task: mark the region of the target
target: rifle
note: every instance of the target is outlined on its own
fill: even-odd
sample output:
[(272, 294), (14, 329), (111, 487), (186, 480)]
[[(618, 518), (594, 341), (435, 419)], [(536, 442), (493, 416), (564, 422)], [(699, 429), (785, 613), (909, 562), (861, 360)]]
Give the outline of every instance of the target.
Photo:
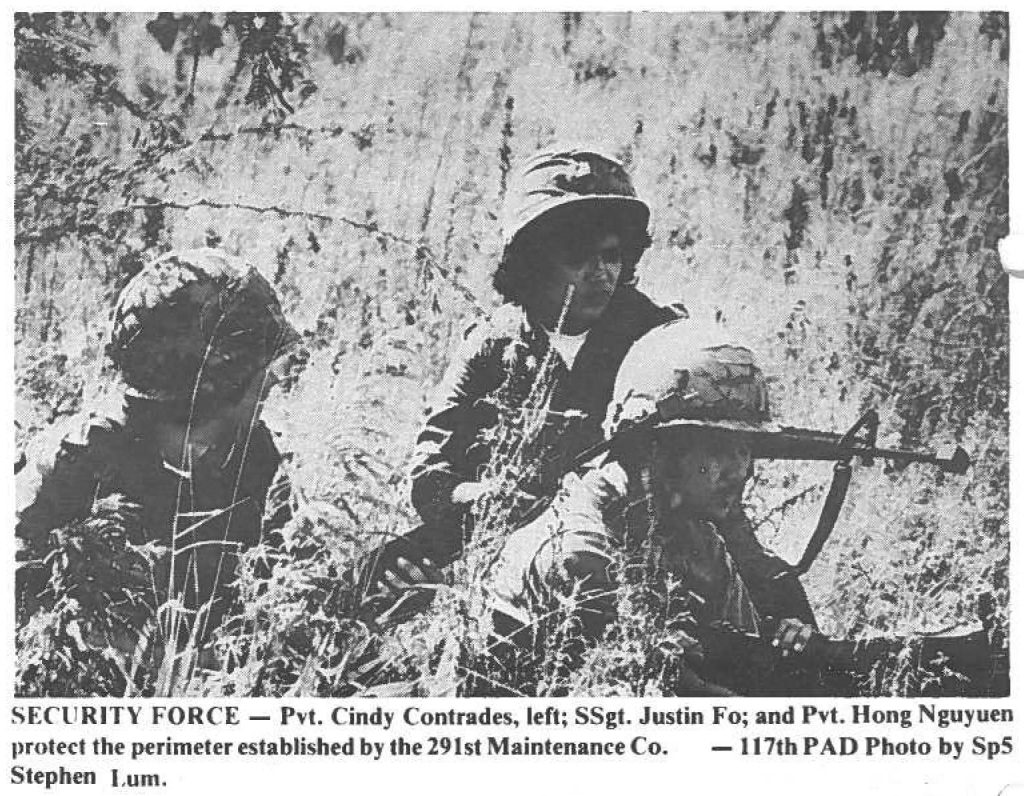
[[(971, 464), (969, 454), (958, 445), (951, 455), (944, 457), (932, 452), (877, 447), (879, 420), (878, 412), (872, 409), (865, 412), (844, 434), (792, 427), (783, 427), (771, 430), (752, 430), (745, 432), (750, 440), (752, 456), (759, 459), (821, 460), (836, 461), (832, 482), (817, 525), (799, 562), (790, 567), (790, 572), (799, 576), (807, 572), (834, 529), (847, 493), (852, 474), (852, 460), (858, 458), (869, 467), (878, 459), (908, 464), (915, 463), (932, 465), (947, 473), (964, 474)], [(575, 471), (595, 459), (629, 436), (650, 433), (661, 424), (686, 418), (687, 406), (685, 400), (676, 394), (658, 403), (656, 410), (604, 441), (587, 449), (577, 456), (568, 470)]]
[[(944, 457), (933, 452), (876, 447), (879, 417), (874, 409), (866, 412), (843, 434), (793, 427), (747, 431), (754, 458), (798, 460), (831, 460), (836, 462), (832, 482), (816, 527), (800, 560), (786, 574), (802, 575), (807, 572), (833, 531), (846, 496), (852, 475), (852, 460), (858, 458), (869, 467), (878, 459), (897, 462), (933, 465), (950, 474), (964, 474), (970, 465), (970, 457), (959, 445), (950, 456)], [(450, 527), (442, 528), (420, 525), (406, 534), (392, 538), (357, 562), (354, 575), (356, 582), (370, 586), (390, 561), (400, 556), (413, 560), (425, 556), (442, 568), (458, 558), (465, 540), (462, 529), (464, 515), (452, 518)], [(568, 464), (563, 475), (581, 470), (627, 437), (652, 432), (661, 424), (685, 417), (685, 404), (671, 398), (660, 403), (655, 411), (605, 440), (582, 451)], [(537, 517), (550, 503), (553, 493), (538, 496), (535, 506), (518, 519), (521, 525)]]
[[(844, 434), (791, 427), (782, 427), (776, 431), (753, 435), (753, 454), (755, 458), (798, 460), (850, 460), (858, 457), (866, 465), (871, 466), (876, 458), (901, 463), (917, 463), (934, 465), (944, 472), (959, 475), (965, 473), (971, 464), (968, 453), (958, 445), (951, 455), (944, 457), (930, 451), (921, 451), (875, 447), (879, 419), (875, 410), (869, 410)], [(856, 436), (863, 431), (863, 438)]]

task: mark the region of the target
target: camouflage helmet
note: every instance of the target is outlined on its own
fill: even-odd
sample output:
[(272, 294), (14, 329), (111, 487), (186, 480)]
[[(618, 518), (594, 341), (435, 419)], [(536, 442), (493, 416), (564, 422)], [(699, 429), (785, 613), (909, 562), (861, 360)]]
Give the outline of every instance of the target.
[(618, 209), (629, 224), (646, 231), (650, 213), (648, 205), (637, 197), (630, 177), (622, 163), (606, 154), (588, 148), (548, 148), (537, 152), (524, 161), (515, 172), (510, 182), (504, 203), (502, 226), (504, 246), (507, 250), (517, 236), (542, 216), (558, 208), (574, 205), (590, 204)]
[(753, 433), (768, 433), (778, 430), (772, 422), (766, 378), (749, 348), (724, 336), (720, 330), (700, 329), (685, 318), (655, 328), (632, 346), (620, 366), (604, 427), (608, 437), (630, 427), (660, 428), (686, 426), (709, 427)]
[(250, 264), (213, 249), (168, 252), (148, 264), (128, 282), (117, 299), (107, 354), (119, 370), (131, 396), (169, 403), (210, 406), (239, 400), (255, 374), (296, 345), (300, 337), (285, 318), (274, 289)]

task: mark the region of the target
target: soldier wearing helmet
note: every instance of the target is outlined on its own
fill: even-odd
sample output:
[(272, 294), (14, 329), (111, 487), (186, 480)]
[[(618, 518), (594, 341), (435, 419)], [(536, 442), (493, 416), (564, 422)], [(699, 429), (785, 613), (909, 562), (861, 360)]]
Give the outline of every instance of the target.
[(794, 618), (813, 628), (814, 617), (798, 579), (783, 561), (765, 550), (759, 543), (745, 515), (742, 502), (744, 488), (752, 472), (752, 452), (756, 442), (779, 430), (772, 422), (766, 379), (749, 347), (724, 338), (715, 330), (696, 331), (685, 324), (673, 323), (654, 330), (635, 345), (622, 365), (605, 423), (605, 433), (614, 440), (611, 457), (622, 466), (631, 482), (644, 484), (658, 520), (668, 527), (693, 520), (712, 524), (762, 616)]
[[(154, 606), (171, 600), (198, 623), (184, 622), (199, 637), (218, 623), (228, 606), (233, 571), (239, 553), (259, 543), (266, 532), (261, 522), (280, 457), (271, 432), (259, 419), (264, 398), (276, 379), (272, 366), (297, 343), (298, 335), (284, 317), (275, 291), (251, 265), (216, 250), (170, 252), (149, 263), (129, 281), (117, 300), (107, 354), (119, 376), (119, 386), (102, 406), (94, 406), (75, 419), (51, 447), (44, 447), (17, 475), (18, 592), (22, 616), (53, 600), (48, 587), (54, 540), (68, 527), (111, 529), (111, 523), (88, 524), (113, 506), (122, 551), (145, 549), (166, 551), (149, 577)], [(94, 583), (105, 596), (117, 592), (116, 584)]]
[(616, 594), (623, 556), (642, 555), (645, 571), (663, 579), (670, 574), (699, 598), (689, 606), (702, 622), (721, 623), (750, 634), (764, 634), (763, 619), (772, 617), (772, 640), (786, 652), (801, 652), (814, 631), (814, 619), (799, 580), (788, 573), (786, 564), (760, 546), (742, 509), (743, 489), (751, 473), (753, 441), (772, 431), (765, 378), (749, 349), (681, 320), (654, 329), (633, 346), (620, 366), (604, 427), (612, 443), (605, 458), (581, 477), (570, 476), (554, 504), (541, 517), (510, 536), (490, 590), (506, 636), (513, 626), (527, 627), (556, 605), (574, 604), (584, 634), (596, 639), (616, 614)]
[[(546, 649), (552, 625), (559, 634), (574, 625), (592, 640), (617, 616), (619, 580), (643, 580), (645, 594), (657, 593), (667, 632), (647, 662), (661, 665), (675, 693), (730, 694), (723, 684), (746, 693), (862, 693), (872, 677), (903, 670), (914, 660), (941, 691), (978, 694), (1006, 688), (986, 630), (950, 636), (832, 640), (819, 633), (799, 579), (789, 566), (759, 545), (741, 504), (754, 453), (765, 455), (777, 449), (780, 429), (772, 423), (766, 379), (750, 349), (715, 330), (700, 330), (683, 320), (653, 329), (632, 347), (621, 364), (604, 425), (608, 443), (605, 455), (581, 476), (568, 475), (555, 502), (536, 520), (508, 536), (490, 585), (498, 651), (517, 668), (524, 659), (530, 676), (533, 651)], [(577, 662), (579, 645), (568, 644), (561, 658)], [(761, 641), (770, 641), (782, 656), (766, 651)]]
[[(504, 252), (492, 282), (505, 303), (489, 319), (471, 326), (439, 389), (439, 397), (417, 441), (412, 474), (412, 500), (432, 537), (430, 547), (459, 548), (473, 520), (471, 509), (503, 489), (529, 498), (555, 489), (568, 460), (601, 438), (600, 425), (619, 364), (632, 343), (653, 327), (681, 315), (680, 309), (658, 306), (635, 287), (636, 264), (648, 246), (649, 207), (637, 196), (629, 175), (619, 161), (591, 149), (556, 148), (536, 152), (514, 173), (505, 201), (503, 218)], [(387, 578), (392, 591), (417, 582), (424, 573), (404, 560)], [(520, 523), (514, 508), (500, 520), (506, 528)]]

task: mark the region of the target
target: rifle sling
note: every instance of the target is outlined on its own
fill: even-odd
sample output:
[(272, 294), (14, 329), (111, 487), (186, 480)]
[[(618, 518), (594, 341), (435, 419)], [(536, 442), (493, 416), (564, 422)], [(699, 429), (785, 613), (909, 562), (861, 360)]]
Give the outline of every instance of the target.
[(838, 461), (833, 469), (833, 478), (816, 527), (798, 564), (791, 571), (799, 576), (806, 574), (826, 543), (836, 524), (847, 494), (852, 474), (852, 467), (849, 461)]

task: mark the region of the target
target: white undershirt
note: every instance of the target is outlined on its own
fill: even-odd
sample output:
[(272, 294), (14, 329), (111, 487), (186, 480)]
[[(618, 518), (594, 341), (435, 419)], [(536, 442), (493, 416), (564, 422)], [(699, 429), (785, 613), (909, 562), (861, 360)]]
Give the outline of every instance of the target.
[(564, 361), (568, 369), (572, 369), (574, 361), (580, 349), (583, 345), (587, 337), (588, 331), (578, 335), (570, 335), (548, 331), (548, 336), (551, 344)]

